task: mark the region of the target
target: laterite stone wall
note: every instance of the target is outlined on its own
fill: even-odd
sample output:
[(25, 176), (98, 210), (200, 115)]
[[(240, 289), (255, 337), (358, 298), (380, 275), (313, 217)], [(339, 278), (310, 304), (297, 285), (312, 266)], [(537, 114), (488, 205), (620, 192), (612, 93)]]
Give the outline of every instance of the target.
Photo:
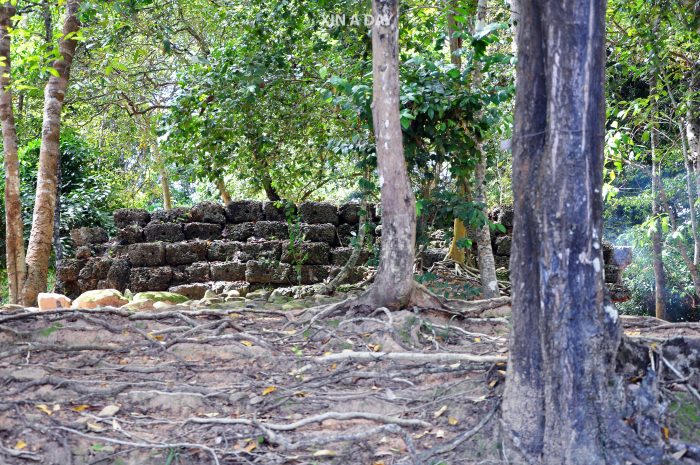
[[(74, 257), (62, 261), (57, 270), (57, 291), (73, 297), (88, 290), (107, 288), (136, 292), (169, 290), (197, 298), (216, 283), (225, 282), (274, 287), (319, 283), (335, 275), (352, 253), (351, 240), (358, 227), (360, 206), (356, 204), (335, 205), (321, 202), (307, 202), (287, 207), (295, 220), (288, 222), (284, 210), (273, 203), (247, 200), (230, 202), (226, 206), (208, 201), (189, 208), (180, 208), (150, 213), (144, 210), (132, 209), (117, 210), (113, 215), (117, 232), (111, 239), (103, 228), (81, 228), (70, 232), (75, 249)], [(364, 271), (359, 267), (352, 272), (348, 282), (361, 281)], [(290, 237), (301, 237), (303, 241), (295, 240), (296, 246), (290, 248)], [(364, 253), (363, 263), (370, 253)], [(370, 237), (366, 242), (370, 244), (374, 242)]]

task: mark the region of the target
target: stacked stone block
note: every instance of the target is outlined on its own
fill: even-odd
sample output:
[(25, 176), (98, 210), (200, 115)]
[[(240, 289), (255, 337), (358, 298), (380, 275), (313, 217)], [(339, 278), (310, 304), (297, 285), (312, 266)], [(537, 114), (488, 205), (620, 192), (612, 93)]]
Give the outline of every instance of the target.
[[(629, 263), (617, 258), (618, 256), (631, 257), (631, 251), (624, 247), (615, 247), (608, 242), (602, 242), (603, 253), (605, 282), (609, 296), (613, 302), (622, 302), (627, 300), (631, 297), (630, 290), (622, 284), (622, 272)], [(506, 232), (492, 234), (492, 245), (496, 267), (509, 269), (512, 241), (514, 212), (512, 207), (500, 207), (491, 213), (491, 220), (501, 224), (505, 227)]]
[[(320, 202), (306, 202), (298, 205), (242, 200), (222, 205), (211, 202), (200, 203), (189, 209), (181, 208), (150, 213), (140, 209), (121, 209), (113, 213), (116, 233), (111, 239), (102, 228), (81, 228), (71, 233), (76, 250), (75, 257), (64, 260), (57, 269), (58, 289), (71, 297), (88, 290), (103, 288), (129, 289), (133, 292), (162, 291), (185, 286), (192, 297), (204, 293), (205, 285), (217, 282), (246, 282), (252, 285), (272, 287), (319, 283), (335, 275), (348, 259), (353, 249), (349, 246), (359, 224), (359, 204), (336, 205)], [(355, 270), (351, 273), (353, 281), (362, 280), (362, 273)], [(369, 256), (369, 251), (363, 252), (359, 265), (363, 264)], [(288, 216), (300, 222), (286, 220)], [(295, 241), (290, 242), (290, 231)]]

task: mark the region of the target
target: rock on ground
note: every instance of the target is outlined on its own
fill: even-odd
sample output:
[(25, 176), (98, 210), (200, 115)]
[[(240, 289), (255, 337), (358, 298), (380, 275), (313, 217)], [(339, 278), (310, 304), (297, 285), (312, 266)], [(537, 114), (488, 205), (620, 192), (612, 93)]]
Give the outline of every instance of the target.
[(50, 310), (62, 308), (70, 308), (72, 301), (64, 295), (56, 293), (39, 293), (37, 298), (38, 302), (38, 308), (41, 310)]
[(104, 289), (102, 290), (93, 290), (85, 292), (82, 294), (72, 302), (72, 308), (79, 309), (90, 309), (102, 307), (120, 307), (128, 303), (128, 299), (123, 296), (122, 293), (115, 289)]

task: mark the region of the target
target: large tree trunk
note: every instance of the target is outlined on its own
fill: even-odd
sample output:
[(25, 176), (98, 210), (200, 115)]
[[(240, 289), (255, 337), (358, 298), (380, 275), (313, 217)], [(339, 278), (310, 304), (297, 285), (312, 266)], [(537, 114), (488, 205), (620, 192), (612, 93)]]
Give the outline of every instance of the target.
[[(620, 339), (618, 316), (614, 307), (605, 301), (602, 248), (602, 187), (604, 128), (605, 0), (522, 0), (518, 39), (517, 87), (513, 153), (514, 229), (511, 274), (513, 297), (509, 360), (503, 404), (504, 430), (515, 452), (526, 456), (526, 462), (551, 465), (623, 464), (619, 444), (632, 430), (621, 421), (616, 408), (615, 356)], [(646, 463), (655, 463), (650, 455)]]
[(416, 235), (415, 226), (415, 199), (408, 176), (404, 155), (399, 109), (400, 84), (399, 79), (398, 0), (373, 0), (373, 15), (375, 19), (372, 31), (373, 73), (373, 119), (381, 195), (382, 219), (382, 238), (380, 262), (375, 280), (368, 292), (372, 302), (377, 306), (385, 306), (391, 308), (403, 307), (408, 303), (414, 290), (413, 267)]
[[(476, 230), (476, 240), (479, 259), (478, 263), (483, 299), (489, 299), (500, 296), (492, 247), (489, 221)], [(485, 206), (483, 214), (487, 217), (486, 202), (486, 183), (487, 157), (481, 141), (477, 139), (476, 144), (479, 155), (479, 159), (476, 167), (475, 186), (475, 200)], [(476, 33), (485, 26), (487, 14), (487, 0), (478, 0), (475, 25)], [(476, 88), (480, 85), (482, 76), (480, 66), (476, 64), (472, 86)]]
[(59, 52), (62, 58), (54, 61), (53, 66), (58, 72), (58, 76), (51, 76), (45, 88), (43, 124), (36, 195), (31, 232), (26, 260), (27, 266), (27, 273), (22, 292), (23, 305), (35, 305), (38, 293), (46, 290), (53, 231), (54, 212), (56, 201), (57, 174), (60, 139), (61, 114), (69, 78), (70, 70), (77, 44), (73, 37), (80, 27), (77, 15), (79, 7), (79, 0), (66, 0), (66, 15), (63, 27), (63, 35), (59, 44)]
[(0, 65), (0, 118), (2, 125), (5, 178), (6, 250), (8, 279), (9, 283), (10, 303), (19, 303), (21, 290), (25, 277), (25, 256), (23, 236), (23, 223), (21, 213), (20, 182), (17, 137), (13, 106), (12, 92), (10, 88), (11, 80), (11, 39), (7, 30), (11, 25), (11, 19), (15, 13), (15, 7), (9, 2), (4, 2), (0, 8), (0, 56), (3, 61)]

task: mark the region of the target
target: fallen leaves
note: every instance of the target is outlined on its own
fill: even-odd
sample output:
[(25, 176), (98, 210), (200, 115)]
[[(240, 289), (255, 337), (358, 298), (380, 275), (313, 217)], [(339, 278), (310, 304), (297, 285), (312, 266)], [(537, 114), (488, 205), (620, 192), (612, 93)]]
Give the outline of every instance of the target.
[(97, 415), (97, 416), (102, 418), (109, 417), (110, 417), (116, 414), (120, 409), (121, 408), (117, 405), (112, 404), (112, 405), (105, 406)]
[(446, 412), (448, 407), (447, 405), (442, 405), (437, 411), (433, 413), (433, 417), (436, 418), (438, 418)]
[(59, 412), (61, 408), (59, 404), (54, 404), (52, 408), (50, 408), (45, 404), (39, 404), (35, 407), (47, 415), (50, 416), (55, 412)]
[(278, 390), (276, 386), (270, 386), (263, 389), (262, 394), (264, 396), (268, 395)]
[(382, 348), (383, 347), (379, 344), (373, 344), (372, 343), (368, 344), (368, 346), (369, 349), (374, 352), (380, 352)]
[(89, 431), (96, 432), (101, 432), (105, 430), (105, 428), (104, 427), (92, 422), (89, 421), (85, 423)]

